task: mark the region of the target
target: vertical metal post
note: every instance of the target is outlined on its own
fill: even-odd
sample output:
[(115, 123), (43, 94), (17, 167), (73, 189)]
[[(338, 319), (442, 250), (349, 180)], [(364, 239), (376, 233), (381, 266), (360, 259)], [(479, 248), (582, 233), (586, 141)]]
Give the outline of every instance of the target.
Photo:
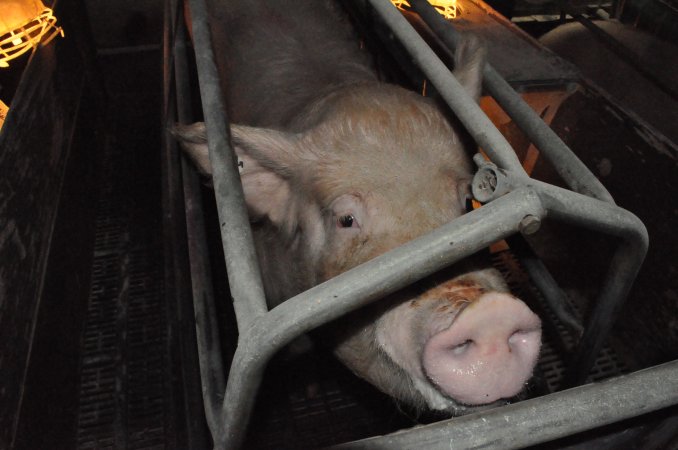
[[(196, 344), (200, 348), (199, 339), (200, 329), (197, 330), (193, 320), (194, 308), (190, 302), (191, 290), (189, 283), (193, 285), (193, 300), (196, 300), (195, 290), (196, 284), (203, 285), (191, 274), (186, 269), (187, 263), (183, 249), (178, 247), (192, 238), (191, 230), (184, 230), (185, 206), (184, 201), (189, 197), (184, 189), (182, 197), (182, 179), (185, 188), (186, 180), (195, 174), (193, 170), (186, 171), (178, 150), (176, 141), (166, 132), (163, 138), (163, 191), (164, 225), (166, 236), (165, 254), (170, 273), (166, 277), (166, 287), (168, 298), (178, 302), (177, 330), (181, 330), (176, 338), (181, 338), (182, 358), (182, 376), (184, 380), (186, 416), (188, 431), (187, 444), (189, 448), (205, 448), (207, 444), (205, 433), (205, 420), (210, 421), (208, 396), (204, 395), (203, 385), (210, 386), (200, 380), (205, 378), (195, 366), (185, 361), (197, 361), (199, 366), (203, 365), (204, 358), (195, 358)], [(163, 96), (164, 101), (163, 120), (164, 129), (168, 131), (176, 120), (185, 123), (191, 119), (189, 113), (190, 95), (187, 80), (188, 66), (186, 60), (186, 51), (183, 34), (184, 28), (180, 21), (180, 5), (178, 0), (165, 0), (163, 41), (164, 61), (163, 73), (164, 77)], [(213, 362), (215, 372), (223, 377), (223, 366)]]
[[(225, 390), (225, 369), (221, 353), (214, 296), (211, 267), (209, 261), (209, 252), (206, 245), (205, 228), (199, 177), (195, 171), (187, 164), (186, 159), (182, 158), (182, 166), (188, 245), (197, 339), (200, 369), (203, 388), (203, 398), (207, 421), (210, 429), (219, 429), (220, 398)], [(176, 76), (177, 92), (188, 92), (188, 78), (185, 58), (176, 58)], [(188, 106), (188, 99), (183, 99), (178, 93), (177, 98), (180, 122), (184, 122), (189, 119), (185, 113)], [(184, 41), (185, 33), (179, 32), (175, 47), (175, 53), (185, 51)]]
[(192, 23), (192, 30), (203, 109), (207, 131), (209, 154), (213, 175), (213, 182), (216, 198), (224, 253), (229, 283), (236, 313), (239, 329), (243, 330), (250, 326), (253, 320), (267, 311), (266, 301), (247, 212), (235, 154), (230, 144), (230, 133), (211, 42), (207, 10), (205, 0), (189, 0)]

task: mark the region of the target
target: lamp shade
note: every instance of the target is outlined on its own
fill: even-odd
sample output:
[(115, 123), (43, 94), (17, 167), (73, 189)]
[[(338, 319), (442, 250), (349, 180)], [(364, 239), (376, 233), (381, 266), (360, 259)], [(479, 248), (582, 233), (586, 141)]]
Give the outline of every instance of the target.
[(8, 67), (8, 61), (17, 57), (37, 46), (41, 41), (45, 43), (49, 42), (58, 34), (63, 35), (63, 30), (56, 26), (56, 18), (50, 8), (45, 7), (41, 0), (0, 0), (0, 67)]

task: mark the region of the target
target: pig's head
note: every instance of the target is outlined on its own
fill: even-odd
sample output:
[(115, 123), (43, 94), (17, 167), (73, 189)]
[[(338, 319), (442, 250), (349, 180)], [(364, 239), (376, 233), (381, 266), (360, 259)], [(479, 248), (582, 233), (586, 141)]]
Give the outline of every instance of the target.
[[(371, 259), (460, 216), (464, 212), (472, 169), (459, 138), (439, 109), (428, 100), (398, 87), (378, 83), (340, 87), (311, 105), (285, 128), (296, 132), (232, 125), (232, 141), (239, 159), (246, 202), (257, 236), (257, 249), (271, 306), (297, 293)], [(524, 303), (510, 295), (502, 278), (493, 268), (449, 275), (438, 275), (392, 296), (369, 310), (336, 333), (335, 354), (356, 373), (393, 396), (415, 406), (457, 413), (470, 405), (486, 404), (518, 394), (531, 374), (540, 347), (540, 321)], [(204, 174), (211, 173), (203, 123), (176, 129), (185, 149)], [(473, 96), (479, 95), (481, 59), (470, 63), (456, 71)]]

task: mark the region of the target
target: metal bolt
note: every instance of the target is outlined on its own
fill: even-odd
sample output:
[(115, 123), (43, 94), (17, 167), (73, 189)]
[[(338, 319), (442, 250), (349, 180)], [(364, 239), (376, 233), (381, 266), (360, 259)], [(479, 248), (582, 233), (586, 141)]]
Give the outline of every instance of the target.
[(540, 219), (538, 217), (531, 215), (526, 215), (521, 221), (519, 225), (519, 229), (522, 234), (527, 235), (531, 235), (535, 233), (539, 230), (541, 223)]

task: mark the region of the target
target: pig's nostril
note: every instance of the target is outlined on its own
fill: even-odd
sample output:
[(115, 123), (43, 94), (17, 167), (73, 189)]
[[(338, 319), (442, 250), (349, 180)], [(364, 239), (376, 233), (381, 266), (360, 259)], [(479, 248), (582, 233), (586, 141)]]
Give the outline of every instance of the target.
[(539, 353), (541, 330), (539, 318), (523, 303), (505, 294), (492, 292), (483, 296), (456, 318), (450, 327), (433, 335), (425, 345), (422, 363), (426, 375), (443, 393), (461, 403), (472, 405), (478, 405), (513, 396), (522, 390), (531, 373)]
[(451, 348), (452, 353), (456, 356), (459, 356), (467, 352), (473, 343), (472, 339), (468, 339), (460, 344), (456, 345)]
[(519, 350), (532, 345), (535, 339), (535, 335), (540, 335), (540, 329), (536, 329), (532, 330), (518, 330), (512, 333), (508, 339), (509, 351), (515, 350)]

